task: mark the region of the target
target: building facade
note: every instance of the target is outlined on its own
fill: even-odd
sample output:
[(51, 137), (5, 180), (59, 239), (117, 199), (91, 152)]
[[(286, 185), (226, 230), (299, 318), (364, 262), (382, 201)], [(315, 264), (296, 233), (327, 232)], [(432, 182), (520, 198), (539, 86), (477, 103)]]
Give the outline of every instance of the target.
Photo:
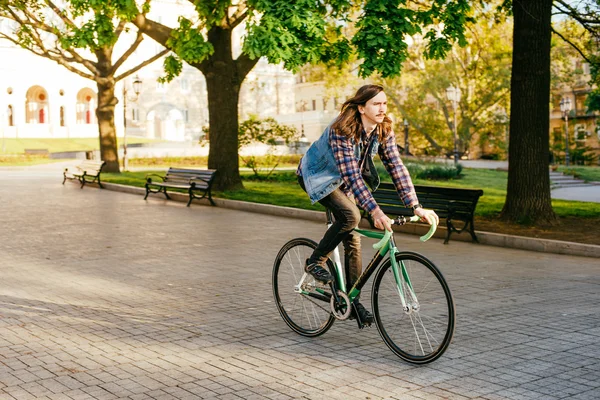
[[(0, 40), (0, 57), (4, 62), (0, 63), (0, 128), (6, 138), (75, 138), (98, 137), (98, 127), (95, 113), (97, 102), (97, 92), (96, 83), (68, 70), (52, 61), (38, 56), (5, 40)], [(164, 75), (161, 58), (117, 84), (115, 95), (118, 101), (115, 111), (115, 124), (118, 136), (123, 136), (126, 122), (127, 135), (171, 141), (199, 141), (209, 121), (206, 82), (200, 71), (184, 63), (182, 73), (170, 83), (159, 83), (158, 78)], [(262, 117), (294, 114), (294, 75), (278, 65), (271, 65), (261, 59), (245, 80), (241, 88), (239, 106), (240, 118), (245, 119), (252, 113)], [(154, 0), (148, 17), (168, 26), (176, 26), (179, 15), (193, 15), (194, 10), (189, 2), (180, 0)], [(121, 73), (160, 52), (164, 48), (147, 37), (118, 72)], [(133, 30), (117, 45), (115, 57), (121, 54), (135, 38)], [(241, 51), (241, 40), (244, 26), (239, 26), (234, 32), (234, 56)], [(14, 29), (14, 23), (0, 18), (0, 30), (7, 31)], [(136, 96), (133, 89), (133, 82), (137, 79), (141, 80), (141, 92)]]
[[(574, 68), (584, 72), (570, 85), (564, 85), (553, 91), (550, 115), (550, 133), (551, 149), (555, 162), (565, 163), (567, 140), (569, 144), (569, 152), (570, 164), (585, 164), (600, 165), (600, 113), (596, 111), (590, 111), (586, 105), (586, 100), (592, 89), (588, 84), (590, 80), (589, 65), (574, 60)], [(561, 101), (568, 102), (570, 106), (568, 111), (561, 111)]]

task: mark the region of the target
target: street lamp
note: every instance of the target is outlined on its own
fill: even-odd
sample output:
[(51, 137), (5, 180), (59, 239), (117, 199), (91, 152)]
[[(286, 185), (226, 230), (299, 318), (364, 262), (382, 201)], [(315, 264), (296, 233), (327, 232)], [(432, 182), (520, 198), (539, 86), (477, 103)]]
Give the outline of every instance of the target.
[(568, 114), (571, 109), (571, 99), (567, 97), (563, 97), (560, 102), (560, 109), (565, 119), (565, 132), (566, 130), (565, 139), (565, 163), (568, 168), (569, 165), (569, 139), (568, 118)]
[[(127, 106), (128, 96), (127, 81), (123, 81), (123, 99), (124, 115), (123, 113), (124, 120), (124, 124), (123, 147), (124, 151), (123, 160), (123, 169), (128, 170), (127, 148)], [(137, 101), (141, 89), (142, 81), (137, 74), (134, 81), (132, 85), (135, 96), (128, 100)]]
[(306, 138), (304, 130), (304, 126), (303, 115), (307, 104), (305, 100), (302, 100), (298, 103), (300, 107), (301, 119), (301, 136), (305, 138)]
[(453, 107), (454, 117), (453, 131), (454, 139), (454, 162), (455, 166), (458, 162), (457, 131), (457, 105), (461, 98), (461, 90), (451, 85), (451, 86), (446, 89), (447, 98), (451, 101)]
[(405, 155), (407, 156), (410, 154), (409, 149), (409, 121), (406, 119), (404, 119), (404, 133), (405, 145), (404, 143)]

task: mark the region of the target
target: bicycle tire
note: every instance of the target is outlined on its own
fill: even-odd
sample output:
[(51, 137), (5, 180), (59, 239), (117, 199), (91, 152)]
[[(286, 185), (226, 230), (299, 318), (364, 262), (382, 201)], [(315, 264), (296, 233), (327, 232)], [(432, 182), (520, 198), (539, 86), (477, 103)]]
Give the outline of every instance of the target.
[(386, 345), (401, 359), (414, 364), (426, 364), (439, 358), (447, 349), (452, 339), (455, 325), (455, 309), (452, 295), (445, 279), (437, 267), (429, 260), (420, 254), (411, 252), (402, 252), (395, 255), (400, 269), (401, 262), (405, 265), (409, 279), (419, 302), (412, 302), (404, 276), (401, 279), (404, 296), (408, 303), (416, 307), (409, 306), (411, 313), (404, 310), (389, 258), (384, 262), (377, 272), (373, 282), (372, 305), (377, 328)]
[[(312, 276), (308, 275), (304, 282), (304, 290), (307, 294), (298, 293), (294, 290), (304, 273), (305, 260), (310, 256), (317, 245), (313, 240), (304, 238), (297, 238), (290, 241), (283, 246), (276, 257), (273, 268), (272, 279), (273, 293), (276, 305), (282, 318), (291, 329), (302, 336), (315, 337), (323, 334), (334, 324), (335, 318), (331, 312), (329, 303), (330, 299), (326, 294), (322, 294), (313, 289), (319, 288), (326, 293), (330, 293), (329, 285), (324, 285), (314, 280)], [(332, 262), (328, 261), (326, 268), (332, 273), (333, 269)]]

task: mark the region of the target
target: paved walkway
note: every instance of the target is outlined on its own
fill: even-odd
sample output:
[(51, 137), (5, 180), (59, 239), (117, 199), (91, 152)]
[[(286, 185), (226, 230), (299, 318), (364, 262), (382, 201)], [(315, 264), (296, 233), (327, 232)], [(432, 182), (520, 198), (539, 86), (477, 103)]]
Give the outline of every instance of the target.
[(597, 259), (504, 249), (460, 242), (445, 247), (438, 238), (421, 245), (415, 236), (397, 236), (405, 246), (425, 254), (442, 267), (455, 296), (458, 315), (456, 335), (448, 353), (431, 365), (416, 367), (403, 362), (386, 349), (375, 328), (358, 331), (353, 322), (336, 323), (326, 335), (308, 340), (289, 331), (273, 304), (270, 284), (272, 263), (279, 248), (293, 236), (319, 237), (324, 229), (320, 223), (229, 210), (154, 199), (144, 202), (140, 196), (91, 188), (80, 190), (76, 184), (60, 185), (60, 176), (40, 178), (29, 171), (0, 172), (0, 353), (0, 399), (287, 399), (292, 398), (325, 399), (597, 399), (600, 391), (600, 268)]

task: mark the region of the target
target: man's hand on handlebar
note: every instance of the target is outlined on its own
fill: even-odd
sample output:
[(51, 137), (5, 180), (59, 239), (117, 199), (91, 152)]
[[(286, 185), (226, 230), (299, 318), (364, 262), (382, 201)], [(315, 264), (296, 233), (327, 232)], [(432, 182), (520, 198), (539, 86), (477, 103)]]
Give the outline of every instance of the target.
[(436, 213), (432, 210), (430, 210), (422, 208), (416, 208), (414, 211), (415, 215), (426, 221), (431, 226), (434, 222), (436, 226), (439, 225), (439, 218)]
[(385, 214), (380, 208), (376, 208), (371, 214), (372, 219), (374, 224), (376, 228), (381, 230), (386, 229), (384, 230), (392, 231), (391, 225), (392, 227), (393, 220), (388, 217)]

